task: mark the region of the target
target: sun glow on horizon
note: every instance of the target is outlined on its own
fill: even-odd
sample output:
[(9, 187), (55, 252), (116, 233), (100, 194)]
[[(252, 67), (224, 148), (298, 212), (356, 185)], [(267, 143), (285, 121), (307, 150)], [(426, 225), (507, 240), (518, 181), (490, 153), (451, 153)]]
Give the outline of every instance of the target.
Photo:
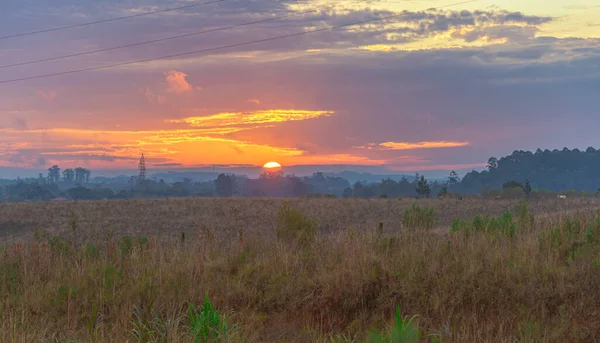
[(263, 168), (268, 169), (272, 169), (281, 168), (281, 165), (279, 163), (275, 162), (268, 162), (263, 165)]

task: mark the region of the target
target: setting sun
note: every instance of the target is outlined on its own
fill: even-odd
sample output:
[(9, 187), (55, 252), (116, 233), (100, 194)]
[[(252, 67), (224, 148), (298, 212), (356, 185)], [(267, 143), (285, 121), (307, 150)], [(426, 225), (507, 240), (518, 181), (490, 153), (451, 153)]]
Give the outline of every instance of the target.
[(281, 168), (281, 165), (279, 163), (275, 162), (269, 162), (265, 164), (264, 164), (263, 168), (269, 169), (280, 168)]

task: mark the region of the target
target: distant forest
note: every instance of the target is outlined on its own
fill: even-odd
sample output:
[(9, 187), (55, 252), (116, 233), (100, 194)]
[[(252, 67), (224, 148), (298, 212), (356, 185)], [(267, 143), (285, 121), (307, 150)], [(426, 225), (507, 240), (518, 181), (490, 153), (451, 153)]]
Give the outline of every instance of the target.
[(466, 174), (461, 183), (461, 192), (477, 193), (484, 189), (500, 189), (506, 182), (515, 181), (523, 183), (528, 180), (532, 188), (557, 192), (562, 192), (567, 190), (596, 192), (600, 187), (600, 151), (591, 147), (584, 151), (577, 149), (570, 150), (566, 148), (559, 150), (544, 150), (538, 149), (535, 153), (528, 151), (515, 151), (510, 155), (498, 159), (491, 157), (488, 161), (487, 169), (481, 172), (473, 171)]
[(371, 198), (402, 197), (460, 197), (464, 195), (473, 195), (515, 197), (549, 195), (558, 192), (592, 196), (600, 195), (600, 151), (590, 147), (585, 151), (564, 149), (560, 150), (515, 151), (510, 155), (498, 159), (494, 157), (489, 158), (486, 170), (479, 172), (473, 170), (462, 177), (452, 170), (445, 180), (428, 181), (423, 175), (394, 177), (387, 176), (378, 182), (368, 181), (357, 181), (353, 183), (338, 175), (330, 175), (318, 172), (310, 176), (299, 177), (278, 172), (265, 172), (255, 179), (232, 174), (219, 174), (215, 180), (195, 181), (188, 177), (170, 183), (160, 178), (141, 179), (135, 176), (110, 178), (102, 177), (91, 178), (92, 170), (82, 168), (60, 170), (58, 164), (49, 168), (46, 175), (42, 174), (37, 178), (10, 180), (0, 180), (0, 202), (90, 200), (174, 197), (297, 197), (301, 196), (318, 197), (348, 197)]

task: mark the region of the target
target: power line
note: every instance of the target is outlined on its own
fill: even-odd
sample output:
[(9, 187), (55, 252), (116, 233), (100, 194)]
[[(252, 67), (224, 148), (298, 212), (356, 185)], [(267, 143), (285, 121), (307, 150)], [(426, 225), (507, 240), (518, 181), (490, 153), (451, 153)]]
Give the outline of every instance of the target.
[[(77, 73), (111, 68), (121, 66), (143, 63), (152, 61), (197, 54), (231, 48), (281, 39), (305, 35), (313, 33), (328, 31), (336, 29), (390, 19), (404, 15), (401, 13), (392, 15), (376, 18), (324, 28), (284, 35), (246, 42), (232, 44), (211, 48), (163, 56), (126, 62), (112, 64), (108, 65), (79, 69), (61, 72), (6, 80), (0, 81), (0, 84), (12, 83), (21, 81), (44, 78)], [(479, 1), (477, 0), (468, 0), (437, 7), (438, 8), (444, 8)]]
[(319, 11), (315, 9), (307, 11), (294, 13), (280, 16), (263, 19), (229, 26), (211, 29), (184, 34), (157, 39), (134, 43), (107, 48), (98, 49), (85, 52), (71, 54), (47, 58), (36, 60), (5, 65), (0, 65), (0, 69), (4, 69), (14, 67), (34, 64), (81, 56), (104, 52), (154, 43), (198, 35), (208, 33), (241, 27), (285, 18), (303, 15), (309, 13)]
[[(105, 48), (84, 52), (52, 57), (36, 60), (24, 62), (20, 62), (6, 65), (0, 65), (0, 69), (4, 69), (14, 67), (34, 64), (58, 60), (75, 57), (104, 52), (154, 43), (193, 36), (208, 33), (246, 26), (291, 17), (298, 16), (318, 11), (318, 9), (317, 9), (293, 13), (285, 15), (269, 18), (223, 27), (179, 35), (158, 39), (134, 43), (107, 48)], [(353, 1), (335, 5), (337, 6), (329, 6), (332, 8), (356, 2), (357, 1)]]
[(0, 36), (0, 40), (25, 36), (56, 31), (85, 26), (96, 24), (109, 22), (138, 17), (145, 16), (153, 14), (161, 13), (190, 8), (222, 2), (227, 0), (214, 0), (214, 1), (199, 3), (173, 8), (164, 9), (127, 16), (101, 20), (71, 25), (54, 28), (40, 30), (4, 36)]

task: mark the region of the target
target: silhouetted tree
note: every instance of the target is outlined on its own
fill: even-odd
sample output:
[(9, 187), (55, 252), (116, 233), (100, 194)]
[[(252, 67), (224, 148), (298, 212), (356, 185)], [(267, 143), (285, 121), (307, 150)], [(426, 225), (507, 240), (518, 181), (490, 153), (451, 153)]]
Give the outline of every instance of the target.
[(465, 176), (460, 185), (460, 190), (466, 192), (480, 192), (483, 188), (492, 189), (500, 189), (504, 183), (514, 180), (529, 180), (532, 189), (546, 190), (555, 192), (569, 190), (593, 192), (600, 187), (600, 178), (598, 174), (600, 170), (600, 151), (590, 147), (583, 151), (576, 149), (570, 150), (566, 148), (549, 150), (536, 149), (535, 153), (530, 151), (516, 150), (511, 154), (497, 160), (492, 156), (488, 161), (488, 169), (481, 172), (472, 171)]
[(527, 180), (526, 179), (525, 184), (523, 189), (526, 196), (529, 197), (529, 196), (532, 191), (532, 189), (529, 180)]
[(53, 165), (52, 167), (48, 169), (48, 181), (52, 183), (58, 182), (60, 179), (60, 169), (58, 165)]
[(308, 189), (307, 185), (303, 182), (303, 180), (298, 177), (292, 176), (288, 176), (290, 177), (286, 177), (286, 184), (285, 188), (289, 195), (296, 197), (298, 197), (306, 194), (308, 190)]
[(502, 186), (503, 189), (510, 189), (519, 188), (523, 189), (523, 185), (520, 183), (514, 180), (510, 180), (512, 181), (505, 182)]
[(63, 179), (65, 182), (72, 183), (74, 180), (75, 176), (75, 172), (73, 169), (69, 168), (63, 171)]
[(221, 173), (215, 181), (216, 190), (216, 194), (221, 197), (230, 197), (235, 194), (236, 186), (236, 178), (234, 174), (225, 174)]
[(424, 196), (426, 197), (430, 197), (431, 191), (430, 187), (428, 182), (422, 174), (420, 178), (417, 183), (416, 190), (417, 194), (422, 197)]
[(75, 181), (77, 184), (81, 184), (85, 183), (86, 177), (86, 173), (87, 169), (80, 167), (76, 167), (74, 173), (75, 171)]
[(450, 174), (448, 178), (448, 183), (447, 183), (450, 187), (455, 185), (461, 182), (459, 175), (453, 170)]
[(490, 171), (498, 168), (498, 166), (499, 160), (494, 157), (490, 157), (488, 160), (487, 165), (487, 169), (490, 170)]

